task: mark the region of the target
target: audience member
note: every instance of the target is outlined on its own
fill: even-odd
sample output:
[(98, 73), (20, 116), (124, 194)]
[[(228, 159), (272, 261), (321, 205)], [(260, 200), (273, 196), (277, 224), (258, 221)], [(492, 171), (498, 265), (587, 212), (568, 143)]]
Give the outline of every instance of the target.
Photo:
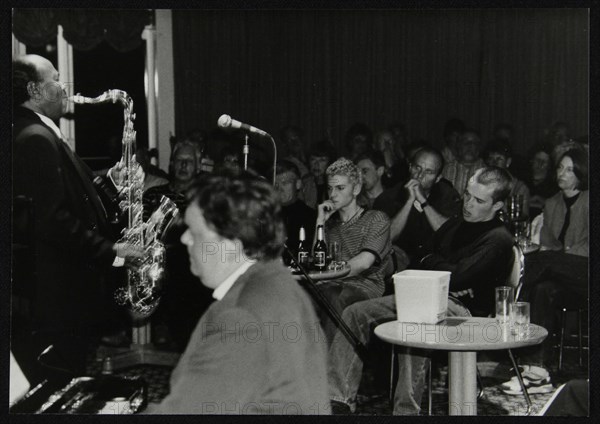
[(570, 127), (566, 122), (558, 121), (551, 125), (551, 127), (545, 131), (545, 138), (552, 146), (556, 146), (563, 143), (567, 142), (572, 139), (570, 132)]
[[(189, 193), (189, 204), (185, 213), (185, 222), (188, 228), (181, 238), (189, 253), (192, 273), (211, 289), (216, 300), (201, 318), (185, 350), (171, 376), (170, 392), (157, 407), (148, 409), (148, 413), (179, 414), (327, 414), (329, 410), (326, 379), (326, 345), (315, 339), (316, 315), (308, 296), (282, 265), (280, 258), (285, 232), (279, 203), (271, 185), (244, 173), (236, 177), (208, 175), (194, 184)], [(298, 331), (292, 342), (287, 330), (290, 326)]]
[(537, 217), (543, 210), (545, 201), (557, 193), (558, 189), (554, 176), (554, 173), (550, 171), (552, 164), (551, 156), (552, 148), (548, 143), (543, 144), (538, 144), (533, 147), (531, 156), (529, 172), (526, 180), (530, 193), (530, 217)]
[(280, 131), (281, 146), (283, 147), (280, 157), (294, 164), (300, 173), (302, 183), (298, 198), (308, 205), (317, 205), (316, 194), (316, 189), (315, 182), (310, 173), (307, 162), (304, 146), (304, 131), (300, 128), (294, 126), (288, 125)]
[[(450, 288), (451, 296), (448, 300), (448, 316), (487, 316), (494, 310), (494, 288), (505, 283), (514, 259), (512, 252), (513, 239), (501, 221), (496, 218), (496, 212), (501, 209), (510, 190), (511, 177), (505, 170), (494, 167), (487, 167), (477, 171), (469, 181), (463, 201), (463, 219), (449, 219), (433, 234), (433, 251), (420, 260), (420, 269), (451, 271)], [(329, 351), (328, 374), (334, 414), (342, 409), (348, 412), (355, 410), (355, 400), (362, 373), (362, 360), (342, 333), (338, 330)], [(429, 356), (427, 351), (401, 348), (398, 355), (399, 367), (399, 377), (394, 396), (393, 414), (419, 414)], [(363, 344), (368, 345), (372, 336), (372, 331), (376, 325), (396, 319), (395, 298), (391, 295), (352, 304), (344, 310), (342, 317)]]
[(417, 139), (408, 144), (405, 148), (406, 154), (407, 166), (407, 170), (415, 154), (420, 150), (424, 148), (432, 148), (431, 144), (426, 141), (422, 139)]
[(154, 186), (146, 190), (143, 197), (144, 203), (144, 219), (147, 220), (153, 212), (159, 205), (163, 195), (168, 197), (176, 203), (180, 211), (183, 212), (185, 208), (185, 192), (196, 176), (200, 173), (198, 165), (201, 163), (201, 153), (197, 144), (188, 140), (184, 140), (176, 143), (171, 154), (169, 167), (170, 175), (170, 182), (160, 185)]
[(460, 135), (467, 129), (465, 123), (461, 120), (457, 118), (451, 118), (445, 123), (443, 133), (443, 141), (444, 146), (441, 153), (444, 159), (445, 163), (449, 163), (456, 160), (456, 144)]
[[(158, 344), (165, 344), (170, 341), (174, 343), (177, 350), (183, 351), (200, 316), (212, 301), (209, 290), (198, 283), (196, 279), (189, 271), (189, 261), (185, 246), (181, 243), (180, 238), (185, 229), (181, 220), (167, 228), (162, 240), (166, 248), (166, 270), (168, 277), (168, 283), (157, 311), (152, 315), (153, 331), (153, 341)], [(198, 167), (201, 155), (198, 144), (187, 140), (175, 143), (170, 159), (170, 168), (171, 182), (167, 184), (151, 188), (143, 194), (145, 221), (157, 209), (164, 195), (176, 203), (179, 213), (183, 215), (187, 203), (185, 193), (195, 179), (201, 172)]]
[(367, 209), (371, 209), (375, 201), (383, 191), (382, 180), (385, 170), (385, 162), (382, 154), (378, 151), (370, 151), (364, 153), (357, 158), (355, 162), (361, 173), (363, 183), (361, 192), (359, 195), (358, 201), (359, 205)]
[[(574, 149), (566, 152), (559, 161), (555, 172), (560, 192), (546, 200), (543, 216), (543, 224), (540, 236), (542, 251), (531, 254), (526, 257), (523, 284), (523, 298), (531, 302), (531, 322), (542, 326), (547, 329), (549, 334), (553, 334), (556, 328), (556, 311), (562, 303), (587, 306), (589, 294), (588, 285), (589, 227), (588, 155), (584, 150)], [(550, 375), (546, 368), (551, 359), (553, 350), (552, 337), (548, 337), (540, 346), (528, 349), (521, 358), (521, 364), (528, 364), (524, 377), (541, 392), (551, 390)], [(520, 389), (513, 380), (504, 384), (503, 388), (510, 394), (519, 393)]]
[[(519, 141), (517, 140), (515, 128), (511, 124), (505, 123), (500, 123), (496, 125), (495, 124), (492, 135), (492, 140), (503, 140), (511, 146), (515, 146), (519, 145)], [(510, 171), (513, 176), (521, 180), (525, 179), (528, 172), (528, 167), (529, 167), (527, 158), (514, 151), (511, 151), (511, 160)]]
[(143, 147), (138, 147), (136, 151), (136, 161), (139, 163), (143, 170), (145, 175), (144, 182), (144, 191), (154, 187), (166, 184), (169, 182), (168, 175), (161, 169), (151, 163), (151, 156), (147, 148)]
[(405, 157), (403, 148), (409, 143), (409, 139), (405, 125), (398, 123), (393, 123), (389, 125), (388, 129), (391, 133), (394, 139), (394, 149), (397, 157), (401, 159)]
[(442, 174), (446, 179), (450, 181), (461, 197), (462, 196), (471, 177), (477, 169), (481, 168), (484, 164), (480, 156), (480, 152), (481, 142), (479, 134), (475, 131), (470, 129), (463, 132), (458, 138), (456, 145), (456, 157), (454, 161), (446, 162)]
[(505, 123), (499, 123), (494, 126), (493, 133), (493, 139), (501, 139), (506, 141), (510, 144), (514, 143), (515, 134), (515, 130), (513, 126), (509, 124)]
[[(305, 202), (309, 207), (314, 208), (320, 203), (327, 199), (327, 184), (326, 169), (337, 157), (335, 149), (326, 139), (313, 143), (310, 148), (309, 159), (309, 166), (312, 178), (314, 181), (315, 195), (305, 195)], [(314, 203), (307, 201), (310, 199), (315, 199)]]
[(406, 178), (408, 174), (405, 156), (403, 149), (404, 144), (399, 143), (400, 138), (395, 137), (391, 130), (382, 130), (375, 135), (374, 142), (374, 150), (381, 152), (383, 154), (385, 162), (385, 171), (382, 177), (382, 184), (385, 189), (393, 186)]
[(360, 155), (372, 149), (373, 143), (373, 137), (371, 129), (366, 125), (362, 123), (355, 123), (347, 131), (344, 138), (346, 148), (351, 160), (355, 160)]
[(241, 154), (238, 150), (233, 147), (229, 146), (225, 146), (221, 151), (221, 159), (218, 165), (217, 164), (217, 169), (219, 172), (223, 171), (227, 171), (235, 174), (239, 174), (243, 169), (243, 165), (242, 161)]
[(199, 163), (197, 165), (197, 170), (202, 170), (202, 160), (208, 156), (206, 147), (208, 136), (207, 132), (199, 128), (193, 128), (187, 132), (186, 139), (193, 143), (195, 143), (198, 147), (200, 154), (198, 158)]
[(441, 176), (443, 165), (443, 158), (437, 150), (430, 147), (424, 147), (416, 152), (411, 162), (409, 170), (411, 179), (407, 182), (399, 184), (380, 195), (372, 208), (385, 212), (391, 219), (390, 230), (392, 242), (403, 250), (409, 261), (422, 258), (428, 248), (426, 244), (433, 234), (448, 218), (455, 217), (460, 213), (461, 205), (460, 197), (450, 183)]
[[(357, 301), (381, 296), (384, 291), (384, 272), (391, 248), (389, 226), (389, 220), (384, 213), (377, 211), (367, 211), (358, 205), (356, 200), (362, 186), (362, 176), (357, 166), (346, 158), (340, 158), (327, 168), (327, 178), (329, 198), (318, 206), (318, 214), (315, 226), (324, 225), (327, 243), (338, 242), (341, 248), (341, 260), (346, 261), (350, 269), (350, 275), (339, 280), (330, 280), (319, 283), (319, 288), (337, 311), (341, 313), (345, 307)], [(323, 316), (323, 328), (330, 341), (336, 326), (327, 317)]]
[[(485, 163), (489, 166), (496, 166), (505, 169), (510, 172), (509, 168), (512, 162), (512, 150), (508, 139), (499, 138), (491, 141), (488, 145), (484, 154)], [(508, 197), (517, 196), (522, 196), (523, 201), (521, 210), (522, 216), (529, 217), (529, 205), (530, 193), (526, 184), (517, 178), (511, 173), (512, 179), (512, 189)]]
[[(297, 251), (299, 243), (299, 231), (302, 226), (305, 230), (307, 248), (313, 239), (313, 226), (317, 215), (315, 210), (307, 206), (303, 201), (299, 199), (299, 193), (302, 188), (302, 181), (298, 169), (294, 163), (286, 160), (281, 160), (276, 167), (276, 172), (275, 189), (282, 206), (282, 216), (286, 231), (287, 236), (286, 245), (293, 255), (293, 259), (297, 257)], [(283, 255), (285, 263), (289, 264), (291, 259), (285, 251)]]

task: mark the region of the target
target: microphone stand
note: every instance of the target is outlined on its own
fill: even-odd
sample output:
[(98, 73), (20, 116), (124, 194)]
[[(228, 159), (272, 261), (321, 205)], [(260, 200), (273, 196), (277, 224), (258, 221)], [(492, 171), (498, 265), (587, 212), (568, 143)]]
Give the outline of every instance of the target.
[(343, 320), (341, 316), (317, 287), (313, 279), (310, 278), (305, 268), (294, 259), (294, 256), (286, 244), (284, 242), (284, 249), (292, 259), (292, 264), (296, 266), (301, 272), (307, 283), (306, 287), (318, 304), (323, 307), (329, 316), (354, 348), (361, 359), (365, 361), (367, 357), (367, 349)]
[(272, 141), (274, 154), (273, 163), (273, 186), (275, 186), (276, 178), (276, 173), (277, 153), (277, 149), (275, 141), (271, 135), (269, 134), (267, 134), (271, 141)]
[(244, 171), (247, 171), (248, 167), (248, 162), (249, 148), (248, 139), (249, 141), (249, 137), (246, 133), (245, 138), (245, 143), (243, 147), (244, 163)]
[[(273, 186), (275, 185), (276, 177), (277, 150), (276, 144), (274, 139), (270, 134), (266, 133), (266, 136), (272, 141), (274, 155), (273, 160), (273, 169), (272, 182)], [(249, 152), (248, 135), (245, 135), (245, 143), (243, 147), (244, 163), (244, 170), (247, 170), (247, 163)]]

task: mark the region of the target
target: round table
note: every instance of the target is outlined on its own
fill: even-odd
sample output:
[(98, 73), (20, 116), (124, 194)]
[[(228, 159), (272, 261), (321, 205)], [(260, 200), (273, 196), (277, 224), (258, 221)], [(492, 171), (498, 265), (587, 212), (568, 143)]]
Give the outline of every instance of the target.
[(393, 321), (382, 324), (376, 327), (375, 334), (381, 339), (392, 344), (415, 348), (441, 350), (449, 350), (449, 415), (477, 415), (477, 403), (476, 352), (482, 350), (496, 350), (517, 348), (540, 344), (548, 335), (547, 329), (531, 323), (528, 334), (521, 336), (512, 334), (509, 325), (501, 325), (493, 318), (469, 317), (450, 317), (437, 324), (416, 323)]
[(524, 247), (522, 247), (522, 250), (525, 255), (536, 252), (540, 250), (540, 246), (539, 244), (531, 243), (530, 244)]
[[(310, 270), (308, 271), (308, 275), (312, 280), (317, 281), (326, 280), (330, 280), (342, 278), (346, 276), (350, 273), (350, 267), (344, 265), (342, 268), (334, 270), (324, 270), (326, 271)], [(301, 280), (304, 276), (300, 271), (296, 271), (292, 270), (294, 277)]]

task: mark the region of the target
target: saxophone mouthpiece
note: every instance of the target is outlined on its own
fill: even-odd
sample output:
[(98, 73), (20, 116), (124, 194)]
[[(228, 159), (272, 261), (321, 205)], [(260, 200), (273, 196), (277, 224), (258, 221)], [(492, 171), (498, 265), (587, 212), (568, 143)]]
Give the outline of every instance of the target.
[(77, 94), (73, 96), (70, 96), (66, 99), (70, 102), (77, 104), (85, 104), (86, 102), (86, 97), (85, 97), (80, 94)]

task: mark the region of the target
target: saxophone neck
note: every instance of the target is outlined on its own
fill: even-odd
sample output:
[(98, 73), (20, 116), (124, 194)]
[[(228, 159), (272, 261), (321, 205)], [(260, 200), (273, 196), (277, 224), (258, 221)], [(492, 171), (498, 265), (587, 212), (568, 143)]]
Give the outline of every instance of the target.
[(81, 94), (77, 94), (73, 96), (68, 97), (68, 100), (76, 104), (97, 104), (110, 102), (115, 103), (118, 101), (122, 102), (124, 106), (127, 106), (131, 100), (128, 94), (124, 91), (116, 89), (110, 89), (105, 92), (99, 96), (93, 98), (89, 97), (82, 96)]

